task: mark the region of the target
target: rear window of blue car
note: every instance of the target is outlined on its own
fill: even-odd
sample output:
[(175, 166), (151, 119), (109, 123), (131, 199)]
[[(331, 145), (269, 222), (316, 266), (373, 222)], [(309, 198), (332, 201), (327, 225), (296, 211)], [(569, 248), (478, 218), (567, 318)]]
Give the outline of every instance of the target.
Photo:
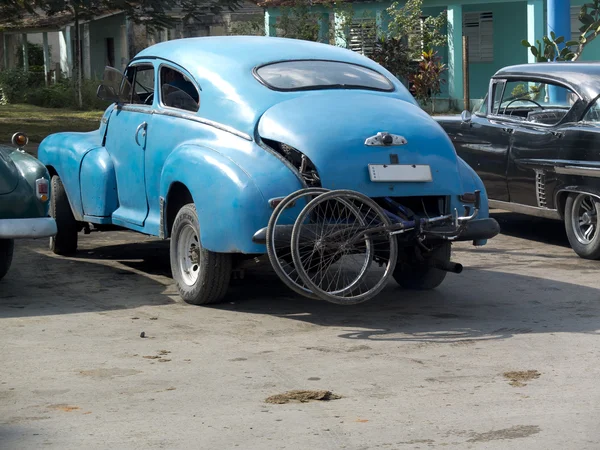
[(272, 63), (254, 69), (254, 74), (259, 81), (271, 89), (282, 91), (312, 90), (319, 89), (365, 89), (381, 91), (394, 91), (394, 86), (385, 76), (371, 69), (359, 65), (341, 62), (316, 60), (295, 60)]

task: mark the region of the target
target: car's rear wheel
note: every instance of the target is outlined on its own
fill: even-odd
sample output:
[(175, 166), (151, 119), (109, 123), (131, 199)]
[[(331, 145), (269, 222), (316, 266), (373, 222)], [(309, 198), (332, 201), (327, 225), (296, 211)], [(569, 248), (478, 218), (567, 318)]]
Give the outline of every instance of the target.
[(229, 285), (232, 269), (232, 261), (231, 254), (212, 252), (202, 247), (200, 240), (200, 228), (195, 205), (191, 202), (180, 209), (174, 221), (171, 234), (170, 251), (170, 259), (172, 274), (180, 295), (185, 302), (197, 305), (216, 303), (222, 300), (226, 293)]
[(443, 270), (433, 267), (432, 260), (438, 260), (442, 262), (449, 262), (451, 257), (451, 243), (444, 242), (435, 248), (427, 255), (423, 261), (419, 261), (410, 250), (401, 252), (393, 276), (396, 282), (401, 286), (407, 289), (424, 290), (428, 290), (436, 288), (443, 282), (446, 277), (447, 272)]
[(566, 233), (572, 248), (580, 257), (593, 260), (600, 259), (600, 230), (598, 229), (600, 212), (600, 199), (584, 193), (570, 193), (566, 200), (564, 217)]
[(59, 255), (70, 255), (75, 253), (77, 249), (78, 237), (78, 224), (73, 214), (68, 200), (67, 195), (61, 180), (57, 175), (53, 175), (51, 181), (50, 216), (55, 219), (57, 226), (57, 231), (56, 235), (50, 238), (49, 244), (50, 250)]
[(4, 277), (10, 268), (13, 259), (14, 243), (14, 239), (0, 239), (0, 280)]

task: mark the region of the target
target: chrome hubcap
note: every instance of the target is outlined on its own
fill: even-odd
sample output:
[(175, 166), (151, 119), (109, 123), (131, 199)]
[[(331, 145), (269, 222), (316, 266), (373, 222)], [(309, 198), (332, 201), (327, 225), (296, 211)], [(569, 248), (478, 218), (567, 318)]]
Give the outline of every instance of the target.
[(194, 228), (190, 225), (186, 225), (182, 231), (181, 231), (177, 247), (177, 254), (179, 262), (179, 267), (184, 283), (189, 286), (193, 286), (198, 279), (200, 270), (200, 250), (198, 237)]
[(598, 233), (598, 213), (595, 199), (589, 195), (585, 194), (579, 194), (574, 202), (572, 212), (572, 221), (574, 225), (574, 233), (577, 239), (581, 244), (588, 245), (595, 239)]

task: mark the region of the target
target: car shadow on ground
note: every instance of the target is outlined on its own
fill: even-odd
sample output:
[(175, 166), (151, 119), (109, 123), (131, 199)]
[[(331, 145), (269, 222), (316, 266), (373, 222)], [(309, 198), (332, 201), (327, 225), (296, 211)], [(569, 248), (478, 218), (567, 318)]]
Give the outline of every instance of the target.
[[(504, 272), (504, 256), (498, 255), (466, 268), (461, 275), (448, 274), (446, 281), (436, 290), (423, 292), (403, 290), (392, 280), (377, 298), (361, 304), (344, 306), (303, 298), (290, 291), (274, 273), (267, 262), (247, 268), (244, 279), (233, 280), (223, 304), (207, 307), (189, 305), (189, 314), (205, 317), (205, 308), (246, 313), (250, 315), (268, 315), (319, 326), (343, 328), (338, 337), (350, 340), (379, 340), (452, 343), (459, 345), (464, 341), (505, 339), (518, 334), (566, 332), (596, 333), (600, 307), (600, 289), (550, 279), (554, 262), (551, 258), (536, 264), (547, 265), (548, 277), (544, 278)], [(83, 239), (83, 245), (75, 258), (59, 258), (47, 256), (32, 244), (18, 250), (17, 265), (0, 284), (0, 317), (15, 317), (132, 308), (145, 305), (163, 305), (173, 302), (170, 296), (176, 294), (170, 275), (168, 241), (136, 239), (134, 234), (110, 236), (108, 232), (101, 241)], [(581, 263), (577, 257), (566, 269), (581, 271)], [(467, 246), (462, 251), (473, 251)]]
[(345, 331), (338, 336), (352, 340), (371, 340), (458, 343), (471, 340), (506, 339), (517, 334), (536, 333), (575, 332), (596, 334), (600, 312), (600, 290), (593, 288), (541, 278), (467, 267), (461, 275), (449, 274), (440, 288), (430, 291), (413, 291), (403, 289), (392, 280), (377, 298), (361, 304), (344, 306), (290, 295), (288, 288), (281, 283), (276, 276), (261, 270), (247, 271), (245, 279), (230, 287), (225, 303), (213, 307), (252, 314), (267, 314), (315, 325), (343, 327)]
[[(16, 317), (76, 313), (137, 308), (141, 306), (152, 306), (168, 304), (175, 302), (165, 293), (169, 290), (170, 280), (159, 280), (147, 274), (154, 272), (155, 258), (148, 257), (146, 266), (143, 260), (133, 260), (130, 268), (125, 265), (112, 264), (112, 260), (99, 253), (94, 261), (89, 253), (85, 259), (80, 256), (86, 251), (80, 251), (77, 256), (70, 258), (47, 255), (44, 244), (39, 241), (16, 241), (13, 264), (6, 276), (0, 282), (0, 317)], [(122, 251), (128, 254), (136, 255), (136, 249), (124, 244)], [(137, 251), (138, 257), (152, 254), (153, 249), (149, 248), (142, 252)], [(158, 266), (164, 267), (163, 261)], [(132, 270), (136, 265), (139, 269)]]
[(501, 234), (542, 243), (570, 248), (569, 242), (565, 230), (564, 222), (559, 220), (546, 219), (504, 211), (496, 210), (492, 210), (490, 216), (497, 220), (500, 226)]

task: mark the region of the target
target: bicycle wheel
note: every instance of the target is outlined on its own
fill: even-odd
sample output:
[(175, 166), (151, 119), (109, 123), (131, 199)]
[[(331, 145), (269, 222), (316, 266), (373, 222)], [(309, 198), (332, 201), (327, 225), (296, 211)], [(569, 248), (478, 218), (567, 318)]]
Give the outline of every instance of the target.
[(319, 298), (306, 287), (298, 273), (294, 265), (291, 249), (291, 236), (294, 223), (302, 206), (297, 207), (293, 206), (294, 202), (302, 204), (303, 200), (307, 205), (314, 197), (329, 191), (327, 189), (321, 188), (305, 188), (290, 194), (281, 201), (274, 210), (270, 218), (267, 228), (266, 239), (267, 253), (272, 266), (275, 272), (284, 283), (295, 292), (306, 297), (313, 299)]
[[(366, 301), (378, 294), (394, 271), (397, 258), (397, 242), (395, 236), (390, 235), (385, 229), (391, 225), (390, 220), (376, 203), (368, 197), (360, 193), (347, 190), (338, 190), (325, 193), (312, 200), (300, 213), (294, 225), (291, 241), (293, 263), (305, 286), (322, 299), (336, 304), (354, 304)], [(373, 261), (380, 267), (374, 267)]]

